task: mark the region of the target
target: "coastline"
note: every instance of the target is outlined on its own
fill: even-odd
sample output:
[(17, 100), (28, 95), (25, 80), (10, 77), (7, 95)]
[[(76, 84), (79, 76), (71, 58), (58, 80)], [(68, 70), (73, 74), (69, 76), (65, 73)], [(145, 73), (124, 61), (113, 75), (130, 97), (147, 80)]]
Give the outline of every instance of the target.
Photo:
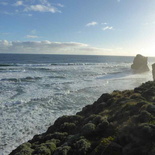
[(16, 155), (21, 154), (28, 155), (39, 154), (45, 155), (55, 154), (53, 155), (61, 154), (65, 154), (69, 155), (73, 154), (78, 155), (86, 154), (95, 155), (99, 154), (112, 155), (116, 154), (121, 155), (132, 155), (137, 154), (144, 155), (151, 155), (155, 153), (155, 147), (154, 143), (155, 135), (155, 81), (149, 81), (132, 90), (114, 91), (110, 94), (107, 93), (102, 95), (98, 100), (91, 105), (86, 106), (79, 112), (75, 115), (69, 116), (63, 116), (57, 119), (53, 125), (49, 127), (45, 133), (39, 135), (35, 135), (33, 139), (21, 145), (14, 150), (10, 155)]

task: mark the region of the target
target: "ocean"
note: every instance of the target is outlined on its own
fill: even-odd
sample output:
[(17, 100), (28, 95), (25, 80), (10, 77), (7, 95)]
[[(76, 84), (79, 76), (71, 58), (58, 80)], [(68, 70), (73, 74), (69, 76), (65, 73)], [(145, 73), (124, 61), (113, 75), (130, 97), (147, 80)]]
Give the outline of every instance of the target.
[[(95, 101), (104, 93), (109, 93), (115, 90), (119, 90), (132, 89), (138, 86), (142, 83), (152, 79), (152, 75), (151, 71), (140, 74), (134, 74), (130, 68), (133, 61), (134, 57), (115, 56), (104, 56), (60, 55), (56, 55), (10, 54), (0, 54), (0, 155), (7, 155), (20, 144), (25, 142), (32, 138), (36, 134), (45, 132), (50, 125), (52, 125), (57, 118), (63, 115), (72, 115), (81, 110), (86, 104), (91, 104)], [(155, 58), (148, 58), (149, 68), (155, 62)]]

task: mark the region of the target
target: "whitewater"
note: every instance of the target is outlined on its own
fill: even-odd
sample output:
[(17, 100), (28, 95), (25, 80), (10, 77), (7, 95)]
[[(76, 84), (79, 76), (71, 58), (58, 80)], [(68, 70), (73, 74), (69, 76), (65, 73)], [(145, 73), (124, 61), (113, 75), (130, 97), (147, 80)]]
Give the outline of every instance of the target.
[[(20, 55), (16, 54), (14, 55), (0, 54), (0, 155), (7, 155), (20, 144), (25, 142), (32, 138), (35, 135), (45, 132), (50, 125), (52, 125), (57, 118), (63, 115), (71, 115), (81, 110), (86, 104), (91, 104), (96, 100), (104, 93), (109, 93), (115, 90), (119, 90), (132, 89), (138, 86), (142, 83), (152, 79), (152, 75), (151, 71), (145, 73), (141, 74), (134, 74), (130, 68), (133, 61), (133, 57), (103, 56), (88, 56), (54, 55)], [(151, 64), (155, 62), (155, 58), (149, 58), (149, 66), (151, 70)]]

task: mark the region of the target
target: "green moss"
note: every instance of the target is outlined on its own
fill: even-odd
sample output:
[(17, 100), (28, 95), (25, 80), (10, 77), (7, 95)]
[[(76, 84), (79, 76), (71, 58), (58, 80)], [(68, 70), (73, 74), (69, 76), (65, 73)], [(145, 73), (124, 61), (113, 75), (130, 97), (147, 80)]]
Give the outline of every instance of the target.
[(32, 154), (34, 150), (32, 149), (31, 148), (31, 144), (29, 143), (25, 143), (21, 145), (14, 151), (16, 152), (12, 154), (17, 155), (31, 155)]
[(60, 142), (60, 140), (58, 139), (52, 139), (45, 142), (49, 143), (53, 143), (57, 146)]
[(108, 146), (109, 148), (109, 145), (116, 139), (114, 137), (110, 136), (109, 137), (103, 138), (97, 147), (96, 147), (94, 152), (98, 154), (103, 154), (107, 148)]
[(82, 120), (84, 118), (82, 116), (78, 115), (74, 115), (72, 116), (64, 116), (60, 117), (56, 120), (54, 124), (55, 126), (59, 126), (66, 122), (72, 123), (76, 123), (75, 124)]
[(84, 139), (82, 139), (78, 140), (74, 145), (75, 150), (74, 148), (74, 150), (77, 154), (82, 155), (88, 154), (88, 152), (91, 146), (91, 144), (88, 140)]
[(110, 136), (106, 138), (104, 138), (102, 139), (101, 144), (105, 145), (103, 146), (108, 146), (111, 142), (115, 140), (115, 138)]
[(91, 134), (95, 131), (96, 127), (95, 124), (91, 123), (88, 123), (84, 125), (82, 129), (82, 135), (87, 135)]
[(33, 151), (32, 149), (21, 149), (23, 150), (19, 151), (13, 155), (32, 155)]
[(38, 146), (35, 148), (35, 150), (34, 154), (41, 155), (51, 155), (51, 151), (50, 150), (46, 145), (47, 144), (42, 144)]
[(104, 117), (100, 115), (97, 115), (93, 118), (92, 123), (93, 123), (97, 125), (100, 123), (101, 123), (106, 120), (107, 120), (107, 117)]
[(68, 133), (66, 132), (53, 132), (55, 133), (51, 134), (51, 139), (57, 139), (61, 140), (65, 139), (68, 135)]
[(52, 142), (47, 142), (44, 144), (49, 150), (50, 148), (51, 153), (53, 153), (56, 149), (56, 145)]
[(61, 131), (69, 133), (73, 133), (76, 127), (76, 124), (74, 123), (64, 122), (60, 127)]
[(68, 155), (69, 150), (70, 152), (71, 147), (69, 146), (60, 146), (62, 147), (58, 147), (56, 151), (55, 150), (54, 155)]
[(155, 125), (155, 120), (151, 120), (153, 121), (149, 121), (148, 124), (151, 125)]

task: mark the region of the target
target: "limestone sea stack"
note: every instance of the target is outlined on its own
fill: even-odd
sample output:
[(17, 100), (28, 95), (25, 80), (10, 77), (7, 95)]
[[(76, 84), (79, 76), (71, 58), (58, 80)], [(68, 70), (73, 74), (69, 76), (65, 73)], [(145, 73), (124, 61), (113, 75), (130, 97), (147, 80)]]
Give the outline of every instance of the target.
[(153, 79), (155, 82), (155, 63), (153, 64), (152, 65), (152, 71)]
[(137, 54), (133, 61), (133, 65), (132, 63), (131, 68), (135, 71), (133, 72), (137, 72), (140, 73), (149, 71), (149, 68), (147, 63), (148, 59), (148, 58), (143, 56), (139, 54)]

